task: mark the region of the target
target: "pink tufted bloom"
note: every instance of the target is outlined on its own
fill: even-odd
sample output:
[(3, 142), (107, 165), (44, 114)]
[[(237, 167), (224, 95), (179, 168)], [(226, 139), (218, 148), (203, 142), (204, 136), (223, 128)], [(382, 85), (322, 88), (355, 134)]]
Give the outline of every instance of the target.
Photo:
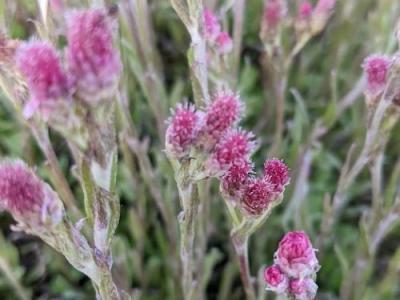
[(211, 42), (215, 42), (220, 33), (221, 29), (221, 27), (217, 18), (213, 12), (209, 9), (204, 9), (203, 14), (203, 27), (205, 38)]
[(264, 278), (268, 286), (267, 289), (273, 291), (278, 294), (282, 294), (286, 292), (288, 288), (288, 283), (289, 281), (287, 275), (283, 273), (277, 265), (273, 265), (265, 269), (264, 274)]
[(373, 54), (367, 57), (362, 64), (367, 80), (366, 94), (372, 97), (376, 97), (384, 91), (387, 81), (389, 71), (390, 63), (390, 58), (384, 55)]
[(5, 162), (0, 165), (0, 201), (1, 207), (5, 209), (11, 213), (15, 219), (22, 223), (40, 225), (47, 221), (51, 220), (53, 224), (57, 224), (61, 221), (62, 213), (62, 206), (56, 194), (43, 182), (38, 178), (34, 172), (27, 167), (24, 163), (18, 161), (16, 162)]
[(243, 188), (245, 184), (249, 177), (249, 175), (252, 171), (253, 165), (249, 159), (243, 159), (234, 162), (229, 168), (227, 172), (224, 174), (221, 180), (221, 185), (223, 190), (233, 197), (241, 197), (243, 192)]
[(246, 161), (253, 151), (255, 147), (254, 136), (251, 132), (247, 132), (243, 130), (231, 129), (226, 132), (219, 143), (216, 146), (213, 152), (211, 159), (213, 167), (216, 171), (221, 171), (229, 169), (231, 165), (237, 162), (242, 161)]
[(174, 112), (173, 116), (168, 121), (169, 125), (167, 129), (166, 136), (166, 148), (173, 154), (177, 156), (181, 156), (185, 154), (189, 148), (195, 141), (199, 133), (201, 121), (201, 116), (196, 111), (194, 106), (190, 104), (186, 103), (184, 104), (179, 104)]
[(315, 254), (315, 249), (313, 249), (312, 245), (307, 235), (301, 231), (296, 232), (290, 232), (286, 234), (279, 244), (279, 247), (275, 254), (275, 262), (281, 269), (284, 272), (289, 276), (299, 278), (303, 278), (313, 274), (318, 271), (319, 267), (318, 261)]
[(204, 126), (202, 130), (202, 139), (201, 143), (207, 148), (212, 148), (216, 143), (222, 137), (226, 130), (237, 123), (243, 110), (243, 107), (239, 97), (230, 91), (221, 91), (214, 96), (213, 100), (206, 108), (205, 118), (204, 122)]
[(264, 165), (264, 175), (269, 178), (270, 182), (272, 183), (274, 188), (274, 192), (279, 193), (283, 192), (284, 188), (289, 183), (290, 179), (289, 170), (287, 166), (281, 160), (277, 159), (273, 159), (267, 160)]
[(316, 5), (315, 9), (315, 13), (318, 14), (320, 14), (329, 15), (335, 6), (336, 2), (336, 0), (319, 0)]
[(273, 201), (275, 196), (273, 190), (273, 185), (265, 178), (250, 178), (246, 184), (243, 189), (243, 195), (241, 201), (242, 208), (250, 215), (261, 215), (267, 208), (269, 204)]
[(69, 71), (72, 75), (76, 83), (78, 92), (85, 100), (94, 101), (105, 97), (112, 93), (117, 82), (121, 67), (120, 59), (117, 50), (113, 47), (112, 26), (110, 18), (103, 10), (98, 9), (85, 10), (75, 11), (70, 14), (67, 20), (67, 34), (68, 46), (66, 49), (66, 55)]
[(30, 118), (35, 112), (39, 110), (43, 117), (47, 118), (49, 114), (55, 107), (60, 99), (69, 96), (71, 86), (67, 77), (62, 68), (60, 60), (56, 50), (48, 42), (36, 41), (30, 41), (32, 42), (22, 43), (17, 50), (15, 58), (17, 67), (27, 80), (30, 95), (30, 99), (25, 105), (23, 113), (26, 118)]
[(272, 30), (272, 31), (276, 30), (276, 29), (286, 15), (287, 13), (287, 9), (286, 2), (283, 0), (267, 0), (265, 4), (263, 19), (263, 23), (267, 30)]
[(298, 8), (298, 18), (302, 20), (306, 20), (310, 18), (313, 12), (313, 6), (311, 2), (306, 0), (302, 2)]
[(233, 48), (233, 43), (229, 33), (225, 32), (221, 32), (218, 36), (216, 40), (217, 49), (220, 54), (227, 54), (231, 52)]
[(310, 278), (306, 278), (304, 279), (294, 279), (290, 280), (289, 285), (289, 295), (295, 299), (296, 300), (312, 300), (315, 298), (317, 291), (318, 287), (314, 281)]

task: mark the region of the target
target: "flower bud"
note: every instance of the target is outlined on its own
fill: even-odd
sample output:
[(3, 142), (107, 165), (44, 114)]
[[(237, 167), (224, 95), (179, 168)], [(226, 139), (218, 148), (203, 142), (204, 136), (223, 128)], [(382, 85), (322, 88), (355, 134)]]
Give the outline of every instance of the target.
[(203, 14), (203, 27), (204, 35), (207, 40), (212, 43), (214, 43), (219, 35), (220, 35), (221, 27), (216, 16), (215, 15), (210, 9), (204, 9)]
[(230, 91), (221, 91), (215, 95), (212, 102), (207, 106), (204, 121), (204, 126), (202, 130), (201, 144), (208, 149), (213, 148), (218, 140), (219, 141), (227, 129), (236, 124), (239, 120), (243, 107), (239, 97)]
[(313, 12), (313, 6), (311, 2), (306, 0), (302, 2), (298, 8), (298, 12), (297, 13), (298, 19), (302, 20), (306, 20), (310, 18)]
[(273, 185), (265, 178), (253, 178), (248, 181), (244, 187), (243, 194), (241, 200), (241, 204), (244, 211), (251, 215), (261, 215), (268, 207), (270, 203), (274, 200), (275, 196), (273, 189)]
[(230, 166), (228, 170), (223, 176), (221, 180), (221, 186), (224, 192), (228, 193), (231, 196), (237, 198), (241, 197), (243, 193), (243, 188), (245, 184), (248, 179), (253, 167), (252, 163), (251, 163), (250, 159), (243, 159), (236, 161)]
[(169, 124), (166, 133), (166, 147), (169, 152), (178, 157), (186, 154), (191, 145), (193, 145), (198, 136), (201, 125), (201, 118), (200, 114), (196, 111), (194, 106), (190, 104), (187, 103), (183, 104), (179, 104), (175, 110), (172, 117), (168, 121)]
[(0, 199), (1, 207), (10, 212), (15, 219), (22, 224), (26, 224), (30, 227), (49, 225), (53, 226), (58, 224), (61, 220), (63, 215), (63, 206), (56, 193), (46, 184), (37, 177), (35, 173), (31, 170), (20, 160), (15, 162), (5, 162), (0, 164)]
[(278, 193), (282, 193), (283, 192), (285, 187), (290, 181), (289, 169), (288, 168), (281, 160), (277, 159), (273, 159), (267, 160), (264, 165), (264, 176), (268, 177), (274, 188), (274, 192)]
[(367, 99), (367, 103), (371, 105), (375, 104), (379, 99), (385, 88), (387, 83), (390, 65), (391, 61), (390, 58), (384, 55), (373, 54), (364, 59), (362, 66), (367, 80), (367, 85), (365, 90), (365, 94)]
[(30, 95), (30, 99), (25, 105), (23, 114), (26, 118), (30, 118), (36, 111), (39, 111), (46, 120), (51, 113), (60, 102), (59, 100), (64, 99), (69, 97), (71, 90), (71, 84), (63, 70), (61, 64), (59, 57), (56, 51), (49, 43), (40, 41), (30, 41), (32, 42), (22, 43), (18, 49), (15, 58), (17, 67), (27, 81)]
[(72, 76), (76, 84), (78, 94), (84, 99), (90, 102), (102, 99), (113, 94), (121, 69), (121, 65), (119, 55), (113, 45), (112, 28), (110, 17), (101, 9), (85, 10), (75, 11), (70, 14), (67, 19), (67, 37), (68, 45), (66, 49), (66, 57), (68, 65), (68, 69)]
[(284, 274), (276, 264), (265, 269), (264, 274), (264, 278), (267, 284), (267, 289), (272, 291), (278, 294), (282, 294), (286, 292), (288, 288), (288, 284), (289, 280), (286, 274)]
[(227, 170), (236, 162), (245, 161), (249, 158), (255, 147), (254, 136), (252, 133), (241, 130), (233, 129), (227, 131), (224, 135), (221, 140), (216, 146), (212, 154), (211, 160), (212, 168), (217, 171), (222, 171)]
[(231, 52), (233, 48), (233, 43), (229, 33), (225, 32), (221, 32), (218, 36), (216, 40), (217, 49), (220, 54), (227, 54)]
[(275, 254), (275, 262), (280, 268), (284, 272), (290, 277), (303, 278), (307, 276), (315, 274), (318, 271), (319, 267), (318, 261), (315, 254), (315, 250), (312, 245), (307, 235), (301, 231), (296, 232), (290, 232), (286, 234), (279, 244), (279, 247)]
[(312, 21), (312, 30), (313, 34), (316, 34), (322, 31), (325, 27), (332, 13), (336, 3), (336, 0), (319, 0), (316, 5), (314, 11)]
[(317, 291), (318, 287), (314, 281), (310, 278), (307, 278), (303, 279), (291, 279), (289, 283), (289, 295), (295, 299), (296, 300), (312, 300), (315, 298)]
[(262, 20), (261, 27), (261, 35), (264, 40), (271, 36), (275, 36), (277, 32), (280, 25), (285, 17), (287, 13), (287, 5), (285, 0), (267, 0), (265, 4)]

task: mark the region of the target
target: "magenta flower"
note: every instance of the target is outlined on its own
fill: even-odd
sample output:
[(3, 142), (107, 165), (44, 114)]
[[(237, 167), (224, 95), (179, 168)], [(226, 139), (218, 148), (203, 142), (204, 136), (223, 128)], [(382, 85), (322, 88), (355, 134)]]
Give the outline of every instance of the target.
[(269, 181), (273, 184), (274, 190), (274, 192), (279, 193), (283, 192), (284, 188), (288, 184), (290, 180), (290, 176), (288, 167), (281, 160), (277, 159), (270, 159), (265, 162), (264, 167), (264, 175), (269, 178)]
[(84, 99), (93, 101), (105, 97), (111, 93), (117, 82), (121, 67), (120, 59), (117, 50), (113, 47), (112, 26), (110, 18), (103, 10), (97, 9), (91, 9), (72, 12), (67, 20), (67, 35), (68, 45), (66, 51), (66, 55), (69, 71), (72, 75), (76, 83), (78, 92)]
[(24, 163), (19, 161), (15, 162), (5, 162), (0, 165), (0, 206), (10, 212), (16, 220), (25, 224), (40, 225), (50, 220), (52, 224), (58, 224), (62, 216), (62, 207), (56, 194), (43, 182), (38, 178), (34, 172), (27, 167)]
[(290, 280), (289, 285), (289, 289), (288, 294), (296, 300), (311, 300), (315, 298), (317, 291), (318, 287), (314, 281), (310, 278), (306, 278), (304, 279), (294, 279)]
[(220, 54), (227, 54), (231, 52), (233, 48), (233, 43), (229, 33), (225, 32), (221, 32), (218, 36), (216, 40), (217, 49)]
[(248, 158), (243, 160), (238, 160), (234, 162), (223, 176), (221, 182), (222, 189), (230, 195), (234, 197), (241, 197), (243, 193), (243, 189), (248, 179), (253, 167), (252, 163)]
[(189, 148), (195, 141), (199, 133), (201, 125), (201, 119), (200, 115), (196, 111), (194, 106), (190, 104), (186, 103), (184, 104), (179, 104), (175, 110), (173, 116), (168, 120), (169, 125), (167, 129), (166, 136), (166, 147), (170, 152), (179, 157), (185, 154)]
[(287, 11), (286, 2), (283, 0), (267, 0), (265, 4), (263, 20), (263, 22), (267, 28), (267, 30), (276, 30), (276, 29), (286, 15)]
[(30, 95), (30, 99), (25, 105), (23, 113), (26, 118), (30, 118), (38, 110), (46, 120), (61, 98), (68, 98), (71, 86), (67, 77), (62, 68), (60, 60), (56, 50), (49, 43), (40, 41), (30, 41), (32, 42), (22, 43), (17, 50), (15, 58), (17, 67), (27, 81)]
[(329, 15), (335, 6), (336, 2), (336, 0), (319, 0), (316, 5), (315, 8), (315, 13), (318, 14), (325, 15)]
[(273, 265), (265, 269), (264, 274), (264, 278), (268, 286), (267, 289), (273, 291), (278, 294), (281, 294), (286, 292), (288, 288), (289, 279), (288, 279), (287, 275), (283, 273), (277, 265)]
[(221, 29), (221, 27), (217, 18), (213, 12), (209, 9), (204, 9), (203, 14), (203, 26), (204, 34), (206, 39), (213, 43), (216, 40), (220, 33)]
[(376, 97), (384, 91), (387, 81), (390, 65), (390, 58), (384, 55), (373, 54), (367, 57), (362, 64), (367, 80), (366, 94), (372, 97)]
[(284, 272), (290, 277), (303, 278), (312, 274), (318, 271), (319, 267), (318, 261), (315, 254), (315, 250), (312, 245), (307, 235), (301, 231), (296, 232), (290, 232), (286, 234), (279, 244), (279, 247), (275, 254), (275, 262), (280, 268)]
[(220, 171), (229, 169), (231, 165), (237, 162), (242, 161), (246, 161), (253, 151), (255, 147), (254, 136), (252, 133), (241, 130), (233, 129), (227, 131), (224, 135), (221, 140), (216, 146), (214, 150), (211, 159), (214, 170)]
[(212, 102), (207, 106), (205, 115), (204, 126), (202, 130), (202, 144), (207, 148), (211, 148), (215, 145), (217, 141), (221, 139), (226, 130), (237, 123), (240, 117), (243, 107), (241, 102), (238, 96), (234, 94), (230, 91), (221, 91), (215, 95)]
[(266, 210), (268, 206), (274, 199), (275, 195), (274, 196), (273, 185), (265, 178), (250, 178), (244, 187), (243, 194), (241, 201), (242, 208), (250, 215), (260, 215)]
[(311, 2), (306, 0), (302, 2), (298, 8), (298, 18), (302, 20), (306, 20), (310, 18), (313, 12), (313, 6)]

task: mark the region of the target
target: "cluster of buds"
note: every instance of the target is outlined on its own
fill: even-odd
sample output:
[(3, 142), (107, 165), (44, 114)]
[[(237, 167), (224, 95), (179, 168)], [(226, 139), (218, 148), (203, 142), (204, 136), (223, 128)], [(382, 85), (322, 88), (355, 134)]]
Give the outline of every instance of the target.
[(16, 52), (15, 61), (17, 68), (27, 81), (30, 95), (30, 99), (26, 102), (24, 109), (25, 118), (29, 118), (37, 112), (45, 120), (50, 118), (55, 109), (62, 107), (69, 107), (71, 98), (82, 99), (88, 103), (104, 98), (114, 91), (121, 67), (118, 52), (113, 48), (112, 31), (112, 20), (103, 9), (90, 9), (71, 12), (67, 16), (67, 45), (65, 51), (66, 68), (63, 65), (62, 60), (57, 50), (50, 43), (37, 40), (21, 43)]
[(286, 0), (266, 0), (261, 23), (261, 39), (265, 42), (270, 42), (277, 38), (283, 25), (290, 25), (292, 23), (298, 35), (306, 34), (311, 36), (319, 33), (324, 29), (333, 11), (337, 0), (319, 0), (314, 7), (310, 0), (304, 0), (298, 1), (297, 10), (294, 16), (290, 16)]
[(366, 79), (366, 87), (364, 92), (367, 106), (370, 107), (375, 107), (379, 100), (382, 96), (388, 82), (389, 72), (390, 67), (391, 63), (391, 58), (385, 55), (376, 54), (372, 54), (364, 59), (364, 61), (362, 65)]
[(94, 259), (93, 252), (84, 236), (80, 233), (79, 229), (71, 224), (67, 219), (63, 204), (58, 195), (48, 184), (43, 181), (22, 161), (17, 160), (15, 161), (4, 161), (0, 163), (0, 207), (11, 214), (13, 218), (17, 221), (17, 225), (13, 227), (14, 230), (21, 231), (37, 236), (57, 250), (62, 253), (73, 266), (94, 280), (97, 280), (96, 267)]
[(301, 33), (306, 32), (310, 33), (312, 35), (318, 34), (320, 32), (324, 29), (333, 11), (337, 0), (319, 0), (314, 7), (310, 1), (304, 0), (299, 5), (297, 11), (297, 15), (295, 21), (295, 25), (296, 31)]
[(209, 9), (204, 9), (203, 14), (203, 34), (207, 41), (207, 42), (211, 49), (215, 49), (220, 54), (227, 54), (231, 52), (233, 48), (233, 43), (231, 38), (228, 32), (221, 30), (221, 26), (216, 15)]
[(204, 110), (197, 110), (194, 106), (187, 104), (179, 104), (170, 120), (166, 135), (166, 148), (169, 156), (182, 161), (190, 161), (192, 157), (198, 160), (195, 169), (196, 174), (191, 177), (196, 178), (216, 177), (220, 179), (222, 192), (228, 198), (247, 216), (261, 216), (275, 199), (279, 199), (290, 179), (288, 167), (279, 159), (270, 159), (265, 162), (263, 175), (258, 177), (254, 175), (253, 164), (251, 157), (256, 147), (256, 142), (253, 134), (242, 129), (237, 126), (243, 111), (243, 104), (238, 96), (230, 91), (224, 90), (215, 94), (211, 103), (206, 106)]
[(311, 300), (315, 298), (318, 287), (315, 282), (316, 274), (320, 267), (315, 253), (316, 251), (313, 247), (308, 236), (303, 232), (288, 232), (280, 242), (274, 257), (274, 264), (264, 270), (264, 277), (267, 284), (267, 289), (279, 294), (285, 295), (297, 300)]

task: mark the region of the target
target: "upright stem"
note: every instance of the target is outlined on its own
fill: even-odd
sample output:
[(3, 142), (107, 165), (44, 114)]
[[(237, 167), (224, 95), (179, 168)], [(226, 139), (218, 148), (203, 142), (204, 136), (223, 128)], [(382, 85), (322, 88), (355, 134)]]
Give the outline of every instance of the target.
[(67, 180), (64, 175), (59, 164), (59, 162), (49, 138), (47, 128), (39, 128), (40, 125), (34, 124), (30, 126), (36, 140), (38, 144), (45, 156), (49, 165), (50, 171), (52, 175), (51, 181), (52, 180), (55, 187), (59, 192), (62, 198), (66, 205), (76, 216), (80, 216), (80, 212), (75, 203), (75, 198), (71, 190)]
[(255, 292), (251, 277), (248, 256), (248, 235), (241, 235), (233, 233), (231, 237), (237, 257), (239, 265), (241, 278), (245, 291), (247, 300), (256, 300)]
[(105, 270), (100, 270), (101, 274), (101, 275), (100, 279), (98, 283), (93, 283), (95, 287), (96, 293), (98, 300), (120, 300), (121, 298), (119, 294), (118, 290), (113, 281), (111, 271), (108, 269), (103, 269)]
[(195, 221), (198, 214), (199, 205), (198, 190), (197, 185), (184, 180), (180, 182), (178, 180), (178, 187), (183, 209), (183, 211), (179, 221), (180, 225), (181, 240), (180, 243), (180, 253), (182, 265), (182, 286), (184, 298), (188, 300), (195, 299), (195, 283), (193, 279), (194, 260), (193, 259), (193, 249), (195, 233)]

